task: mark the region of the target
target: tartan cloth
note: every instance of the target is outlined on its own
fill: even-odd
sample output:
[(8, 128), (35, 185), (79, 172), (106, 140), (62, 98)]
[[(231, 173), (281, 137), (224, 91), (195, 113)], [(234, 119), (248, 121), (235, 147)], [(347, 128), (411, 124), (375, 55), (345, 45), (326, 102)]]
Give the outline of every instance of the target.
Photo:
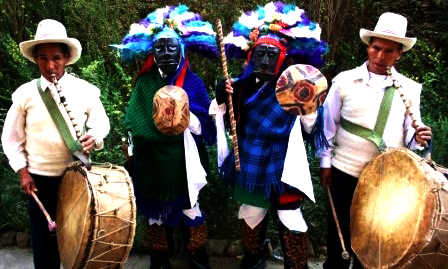
[(241, 92), (254, 92), (255, 80), (253, 76), (246, 79), (239, 80), (234, 84), (235, 94), (239, 98), (235, 99), (237, 109), (236, 116), (240, 124), (239, 128), (240, 132), (238, 136), (241, 171), (237, 173), (234, 172), (234, 161), (233, 152), (229, 155), (223, 164), (221, 175), (231, 184), (235, 184), (243, 190), (249, 193), (262, 193), (268, 200), (272, 192), (282, 193), (284, 188), (281, 180), (289, 139), (289, 135), (297, 117), (289, 114), (283, 110), (276, 99), (275, 92), (276, 79), (262, 87), (251, 96), (239, 94)]
[[(213, 122), (208, 114), (209, 100), (205, 86), (198, 76), (191, 72), (186, 61), (182, 60), (180, 67), (174, 75), (163, 79), (156, 65), (147, 72), (141, 74), (138, 78), (130, 100), (125, 119), (125, 129), (131, 133), (134, 146), (133, 147), (134, 174), (133, 179), (139, 212), (149, 218), (165, 220), (171, 212), (183, 212), (179, 209), (185, 208), (185, 201), (188, 201), (188, 191), (183, 134), (171, 136), (161, 133), (154, 124), (152, 111), (154, 94), (163, 86), (175, 84), (183, 68), (185, 72), (183, 87), (189, 98), (189, 107), (191, 112), (197, 116), (201, 123), (203, 135), (193, 135), (198, 148), (203, 147), (205, 140), (213, 141), (205, 138), (216, 136)], [(173, 226), (181, 215), (174, 217)]]

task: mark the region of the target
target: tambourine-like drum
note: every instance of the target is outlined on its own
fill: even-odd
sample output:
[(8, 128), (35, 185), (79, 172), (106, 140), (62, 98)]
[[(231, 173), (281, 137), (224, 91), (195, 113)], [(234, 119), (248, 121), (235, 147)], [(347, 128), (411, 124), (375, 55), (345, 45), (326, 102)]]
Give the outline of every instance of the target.
[(285, 111), (295, 115), (306, 115), (315, 112), (319, 106), (323, 103), (326, 97), (328, 84), (326, 79), (322, 73), (316, 68), (309, 65), (297, 64), (289, 67), (281, 74), (276, 86), (276, 97), (279, 103)]
[(384, 152), (367, 164), (361, 175), (353, 197), (351, 211), (351, 239), (352, 248), (365, 268), (413, 268), (418, 269), (441, 268), (448, 268), (448, 184), (445, 176), (446, 170), (406, 149), (395, 149)]
[(158, 90), (155, 95), (153, 101), (153, 116), (154, 122), (159, 131), (168, 135), (176, 135), (181, 133), (189, 126), (189, 102), (187, 93), (181, 88), (176, 86), (168, 85)]
[(134, 239), (136, 223), (136, 210), (134, 193), (131, 180), (126, 170), (122, 167), (106, 164), (94, 164), (89, 172), (82, 166), (75, 164), (67, 169), (60, 186), (56, 222), (58, 227), (57, 234), (58, 245), (62, 264), (66, 268), (122, 268), (128, 257)]

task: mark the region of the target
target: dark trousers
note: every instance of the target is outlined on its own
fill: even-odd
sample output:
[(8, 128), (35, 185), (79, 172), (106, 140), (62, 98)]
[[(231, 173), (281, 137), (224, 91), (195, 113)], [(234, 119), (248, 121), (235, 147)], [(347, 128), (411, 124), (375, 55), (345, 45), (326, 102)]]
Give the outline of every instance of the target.
[[(359, 179), (349, 175), (333, 167), (332, 168), (332, 179), (330, 187), (335, 209), (343, 237), (345, 246), (345, 248), (353, 259), (353, 269), (363, 268), (358, 259), (351, 249), (350, 224), (350, 209), (354, 192)], [(328, 216), (327, 220), (328, 226), (327, 249), (327, 259), (322, 267), (325, 269), (348, 269), (350, 265), (350, 260), (343, 260), (342, 255), (343, 250), (339, 237), (338, 232), (331, 208), (328, 210)]]
[[(56, 234), (49, 231), (48, 222), (38, 205), (32, 197), (29, 197), (28, 202), (28, 210), (30, 218), (32, 235), (32, 244), (34, 265), (36, 269), (47, 269), (60, 268), (60, 259), (57, 242)], [(62, 177), (49, 177), (32, 174), (37, 190), (36, 194), (48, 213), (55, 222), (57, 201), (59, 187)]]

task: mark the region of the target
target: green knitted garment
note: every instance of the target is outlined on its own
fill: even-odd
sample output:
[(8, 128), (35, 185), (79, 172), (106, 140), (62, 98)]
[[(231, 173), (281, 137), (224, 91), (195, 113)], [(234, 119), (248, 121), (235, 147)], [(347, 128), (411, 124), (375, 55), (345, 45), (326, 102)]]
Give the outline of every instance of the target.
[(133, 152), (137, 166), (135, 170), (136, 187), (143, 197), (149, 199), (155, 199), (165, 201), (171, 201), (177, 198), (182, 194), (186, 194), (187, 190), (187, 182), (183, 138), (183, 134), (175, 135), (165, 135), (158, 130), (154, 123), (152, 109), (153, 111), (153, 99), (156, 92), (166, 84), (162, 78), (157, 68), (153, 68), (151, 71), (142, 75), (138, 78), (130, 100), (126, 115), (125, 124), (127, 130), (131, 132), (134, 145)]

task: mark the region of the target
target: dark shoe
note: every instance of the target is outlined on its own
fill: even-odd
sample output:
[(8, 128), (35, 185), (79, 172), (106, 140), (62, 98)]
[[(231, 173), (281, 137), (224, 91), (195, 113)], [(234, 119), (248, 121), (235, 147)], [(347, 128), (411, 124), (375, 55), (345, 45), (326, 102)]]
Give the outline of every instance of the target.
[(150, 269), (169, 269), (171, 268), (170, 259), (171, 254), (167, 251), (160, 251), (152, 250), (154, 251), (150, 251)]
[(240, 265), (240, 269), (266, 269), (267, 265), (266, 261), (268, 256), (268, 253), (267, 240), (266, 243), (262, 250), (254, 254), (245, 251), (242, 259)]

